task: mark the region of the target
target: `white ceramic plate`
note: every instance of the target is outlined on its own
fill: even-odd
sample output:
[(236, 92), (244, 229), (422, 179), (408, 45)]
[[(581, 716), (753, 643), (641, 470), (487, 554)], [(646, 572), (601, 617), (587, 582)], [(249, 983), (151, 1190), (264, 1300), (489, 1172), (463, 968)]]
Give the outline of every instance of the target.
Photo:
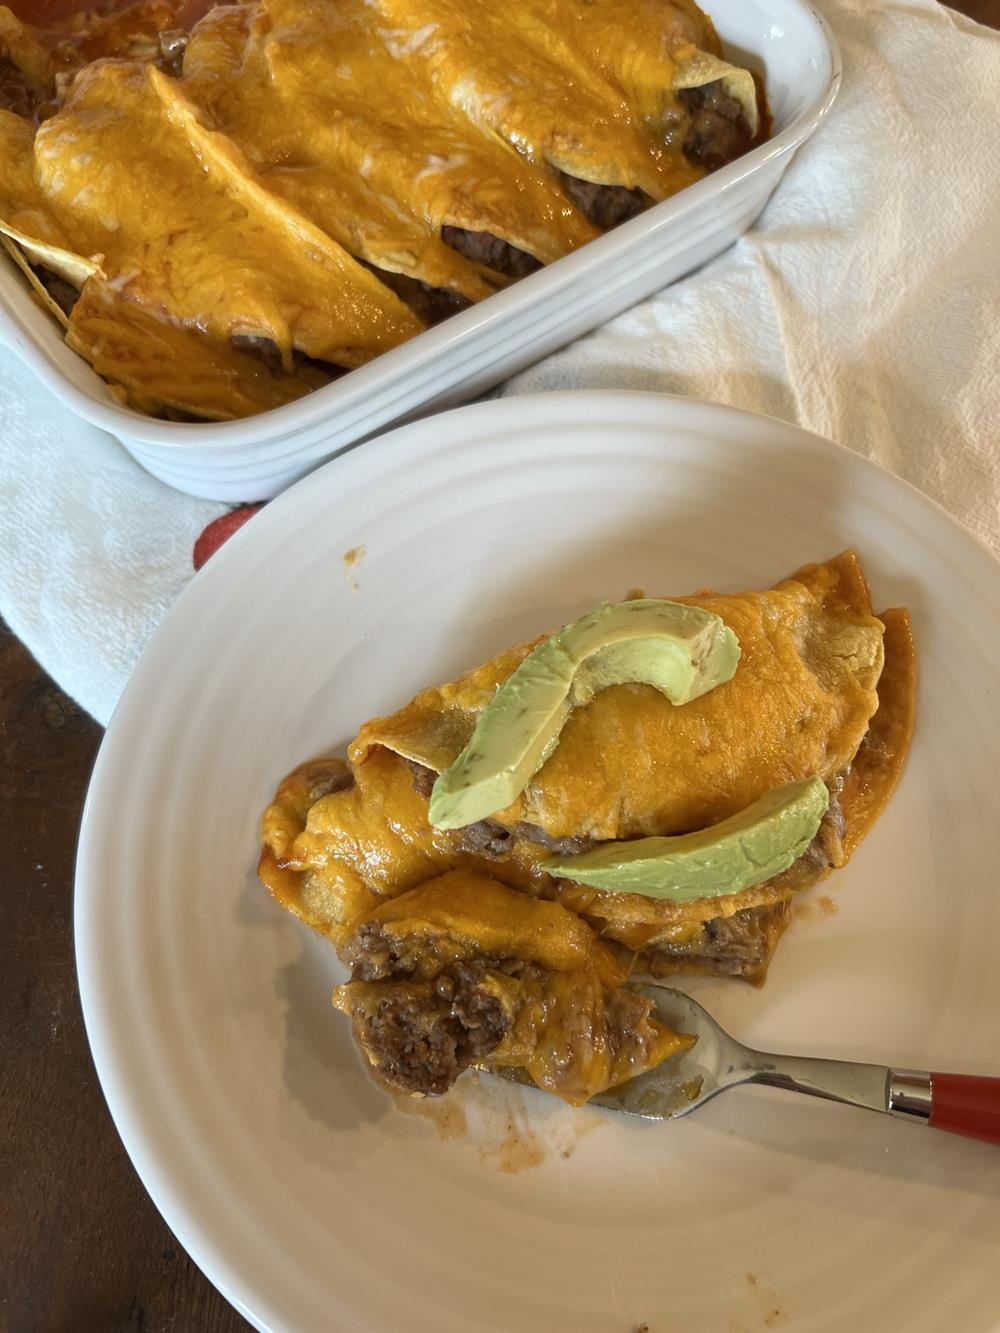
[[(663, 1127), (565, 1107), (488, 1080), (461, 1095), (469, 1131), (443, 1139), (421, 1118), (401, 1115), (368, 1080), (327, 997), (341, 972), (329, 949), (271, 903), (255, 880), (256, 819), (279, 777), (300, 759), (347, 740), (361, 721), (510, 643), (638, 585), (658, 594), (759, 585), (855, 544), (880, 604), (911, 607), (922, 661), (918, 727), (910, 763), (892, 804), (848, 869), (823, 886), (840, 911), (806, 911), (782, 943), (765, 989), (702, 980), (692, 986), (737, 1033), (758, 1044), (921, 1067), (1000, 1073), (998, 927), (1000, 739), (997, 732), (998, 568), (974, 540), (919, 494), (850, 453), (787, 425), (709, 405), (643, 395), (573, 394), (496, 401), (410, 426), (335, 461), (276, 501), (216, 555), (167, 617), (138, 667), (102, 747), (84, 820), (77, 885), (78, 962), (88, 1033), (110, 1108), (139, 1173), (167, 1220), (206, 1273), (260, 1330), (397, 1333), (633, 1333), (741, 1333), (761, 1329), (994, 1333), (1000, 1326), (1000, 1152), (873, 1114), (756, 1090), (734, 1090), (686, 1120)], [(346, 567), (343, 553), (364, 546), (364, 558)]]

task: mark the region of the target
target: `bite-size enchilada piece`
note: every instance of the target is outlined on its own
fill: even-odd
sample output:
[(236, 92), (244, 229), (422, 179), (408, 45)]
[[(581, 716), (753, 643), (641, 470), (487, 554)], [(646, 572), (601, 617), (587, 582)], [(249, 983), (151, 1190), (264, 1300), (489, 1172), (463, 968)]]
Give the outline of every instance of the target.
[[(379, 987), (393, 976), (358, 973), (358, 942), (394, 901), (462, 872), (461, 929), (448, 919), (448, 895), (438, 889), (433, 919), (424, 915), (421, 940), (433, 957), (446, 957), (454, 935), (475, 939), (475, 888), (487, 882), (504, 886), (511, 902), (543, 900), (586, 924), (630, 974), (702, 971), (762, 982), (795, 894), (843, 865), (878, 816), (902, 769), (912, 728), (915, 672), (913, 645), (905, 610), (873, 615), (867, 583), (852, 552), (756, 593), (694, 595), (662, 604), (715, 622), (738, 647), (738, 657), (674, 702), (643, 670), (630, 676), (608, 672), (559, 715), (557, 735), (516, 778), (513, 798), (471, 823), (448, 826), (435, 795), (468, 753), (485, 749), (484, 724), (517, 676), (549, 645), (567, 643), (565, 630), (508, 650), (446, 685), (425, 690), (399, 712), (364, 724), (344, 760), (329, 758), (306, 764), (284, 781), (262, 820), (261, 877), (280, 902), (329, 938), (366, 987)], [(690, 870), (692, 839), (701, 862), (735, 845), (747, 864), (711, 884)], [(515, 930), (501, 945), (484, 930), (478, 953), (461, 959), (520, 958), (535, 965)], [(635, 874), (636, 853), (647, 850), (660, 869), (648, 887)], [(629, 862), (631, 879), (608, 883), (607, 862)], [(549, 716), (534, 693), (521, 695), (522, 713)], [(704, 673), (707, 649), (701, 641), (692, 649), (692, 671)], [(799, 821), (794, 840), (783, 845), (789, 812)], [(361, 1009), (369, 1015), (379, 992), (368, 989)]]
[(351, 1017), (357, 1041), (373, 1069), (391, 1086), (409, 1093), (434, 1094), (445, 1091), (468, 1065), (524, 1069), (538, 1086), (576, 1105), (692, 1046), (692, 1039), (673, 1032), (657, 1018), (652, 1002), (623, 988), (628, 968), (580, 917), (557, 904), (519, 893), (486, 876), (456, 869), (384, 902), (358, 922), (341, 949), (353, 979), (336, 990), (333, 1003)]

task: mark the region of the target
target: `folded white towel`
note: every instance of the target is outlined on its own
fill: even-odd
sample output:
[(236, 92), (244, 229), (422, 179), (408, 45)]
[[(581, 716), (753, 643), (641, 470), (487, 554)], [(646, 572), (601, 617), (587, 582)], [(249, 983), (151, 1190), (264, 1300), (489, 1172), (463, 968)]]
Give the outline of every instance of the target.
[[(843, 90), (830, 118), (798, 156), (756, 227), (724, 256), (510, 382), (505, 393), (576, 387), (665, 390), (752, 409), (796, 422), (873, 457), (941, 502), (1000, 554), (1000, 460), (996, 424), (1000, 407), (1000, 291), (997, 242), (1000, 213), (1000, 36), (928, 0), (824, 0), (846, 62)], [(156, 622), (192, 573), (192, 543), (225, 507), (176, 494), (143, 473), (109, 437), (77, 420), (36, 384), (9, 352), (0, 352), (0, 611), (61, 686), (104, 723)]]

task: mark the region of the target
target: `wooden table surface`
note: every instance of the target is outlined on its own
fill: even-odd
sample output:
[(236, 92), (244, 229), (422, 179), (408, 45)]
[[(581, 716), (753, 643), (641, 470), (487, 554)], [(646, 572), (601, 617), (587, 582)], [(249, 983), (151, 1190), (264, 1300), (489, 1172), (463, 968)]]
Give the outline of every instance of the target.
[[(75, 979), (72, 932), (72, 883), (77, 830), (89, 776), (103, 732), (52, 683), (0, 620), (0, 844), (3, 868), (0, 893), (0, 1266), (0, 1333), (244, 1333), (251, 1327), (218, 1295), (185, 1254), (148, 1199), (122, 1148), (103, 1101), (86, 1042)], [(961, 0), (953, 6), (994, 27), (1000, 27), (1000, 0)]]

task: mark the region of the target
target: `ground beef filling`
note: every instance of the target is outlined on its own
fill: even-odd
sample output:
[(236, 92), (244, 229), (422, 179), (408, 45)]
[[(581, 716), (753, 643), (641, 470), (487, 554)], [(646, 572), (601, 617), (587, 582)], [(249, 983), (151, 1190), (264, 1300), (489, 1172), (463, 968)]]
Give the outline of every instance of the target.
[(281, 374), (283, 367), (282, 351), (274, 340), (261, 335), (233, 334), (230, 338), (230, 344), (234, 349), (255, 356), (272, 374)]
[(650, 1053), (659, 1037), (659, 1030), (652, 1021), (656, 1016), (654, 1003), (636, 992), (625, 989), (618, 989), (609, 993), (606, 998), (605, 1029), (613, 1061), (627, 1047), (630, 1051), (633, 1059), (643, 1064), (649, 1063)]
[(0, 54), (0, 109), (6, 110), (26, 119), (32, 119), (51, 98), (50, 90), (37, 84), (7, 56)]
[[(359, 927), (351, 939), (341, 948), (341, 959), (351, 968), (352, 980), (377, 982), (401, 979), (423, 981), (432, 980), (457, 965), (465, 965), (469, 960), (461, 943), (444, 934), (432, 940), (420, 933), (408, 940), (402, 940), (387, 932), (380, 921), (368, 921)], [(521, 976), (532, 966), (522, 959), (513, 957), (489, 957), (478, 960), (491, 970), (512, 977)]]
[[(537, 825), (522, 820), (511, 830), (493, 820), (485, 819), (451, 831), (452, 844), (458, 851), (499, 859), (507, 857), (518, 840), (537, 843), (559, 856), (574, 855), (593, 845), (591, 839), (571, 837), (553, 837)], [(410, 760), (409, 765), (413, 774), (413, 785), (418, 794), (429, 800), (437, 774), (431, 769)]]
[(34, 272), (49, 296), (65, 315), (69, 316), (79, 296), (79, 292), (68, 281), (41, 265), (32, 265)]
[(414, 788), (419, 795), (429, 800), (438, 774), (433, 770), (412, 760), (406, 760), (412, 774)]
[(406, 275), (386, 270), (359, 259), (359, 263), (370, 270), (384, 285), (388, 287), (427, 325), (433, 325), (466, 308), (471, 304), (468, 299), (458, 293), (435, 287)]
[[(376, 921), (369, 921), (361, 926), (342, 948), (341, 956), (346, 965), (351, 968), (352, 981), (374, 982), (403, 977), (412, 977), (417, 967), (416, 952), (412, 956), (400, 950), (397, 944), (386, 933), (381, 923)], [(420, 940), (413, 948), (420, 953), (426, 954), (426, 944)]]
[(612, 229), (642, 212), (654, 201), (642, 191), (618, 185), (599, 184), (583, 180), (560, 171), (559, 176), (561, 186), (564, 192), (577, 209), (595, 226), (604, 231)]
[(483, 985), (488, 968), (485, 960), (457, 964), (430, 982), (393, 982), (370, 988), (353, 1006), (352, 1018), (359, 1041), (378, 1073), (394, 1087), (414, 1094), (439, 1095), (446, 1091), (466, 1068), (483, 1060), (503, 1039), (510, 1023), (496, 998)]
[[(667, 975), (687, 967), (755, 981), (764, 975), (776, 941), (790, 920), (790, 901), (784, 900), (770, 906), (744, 909), (728, 917), (718, 917), (705, 922), (693, 937), (680, 943), (664, 943), (648, 950), (643, 956), (653, 975)], [(561, 856), (578, 854), (595, 843), (585, 838), (553, 838), (536, 825), (521, 821), (512, 830), (488, 819), (451, 831), (450, 835), (456, 850), (497, 860), (506, 859), (519, 839), (535, 842)], [(811, 883), (829, 867), (843, 864), (842, 840), (846, 827), (840, 798), (847, 769), (830, 782), (830, 804), (815, 838), (800, 858), (775, 881), (791, 893)], [(409, 760), (416, 791), (429, 798), (437, 773)]]
[(719, 80), (696, 88), (681, 90), (678, 94), (679, 99), (690, 115), (690, 123), (684, 145), (684, 152), (689, 158), (710, 168), (720, 167), (740, 156), (752, 146), (753, 138), (741, 104), (726, 93), (723, 83)]
[(723, 976), (742, 977), (751, 981), (762, 976), (771, 957), (774, 942), (787, 925), (791, 902), (785, 900), (774, 905), (745, 909), (727, 917), (715, 918), (706, 922), (692, 939), (676, 944), (659, 944), (644, 956), (649, 972), (655, 976), (669, 975), (688, 966)]
[(512, 279), (524, 277), (542, 267), (541, 262), (526, 252), (517, 248), (491, 233), (483, 231), (473, 231), (446, 225), (441, 230), (441, 239), (455, 251), (472, 261)]
[[(280, 348), (274, 340), (262, 335), (234, 334), (228, 339), (232, 348), (255, 357), (269, 373), (277, 376), (284, 373), (284, 362)], [(296, 369), (308, 367), (322, 372), (332, 382), (347, 373), (346, 368), (310, 357), (294, 349), (292, 356), (293, 374)], [(184, 419), (197, 420), (201, 419), (192, 416)]]
[(552, 837), (537, 825), (522, 821), (511, 830), (491, 820), (487, 819), (452, 831), (452, 841), (457, 850), (498, 860), (509, 856), (517, 841), (528, 841), (542, 846), (560, 856), (575, 855), (592, 844), (587, 839), (567, 837), (560, 838)]
[(312, 805), (325, 796), (349, 790), (355, 785), (354, 773), (344, 761), (334, 758), (321, 758), (302, 765), (295, 772), (302, 791), (302, 816), (304, 821)]

